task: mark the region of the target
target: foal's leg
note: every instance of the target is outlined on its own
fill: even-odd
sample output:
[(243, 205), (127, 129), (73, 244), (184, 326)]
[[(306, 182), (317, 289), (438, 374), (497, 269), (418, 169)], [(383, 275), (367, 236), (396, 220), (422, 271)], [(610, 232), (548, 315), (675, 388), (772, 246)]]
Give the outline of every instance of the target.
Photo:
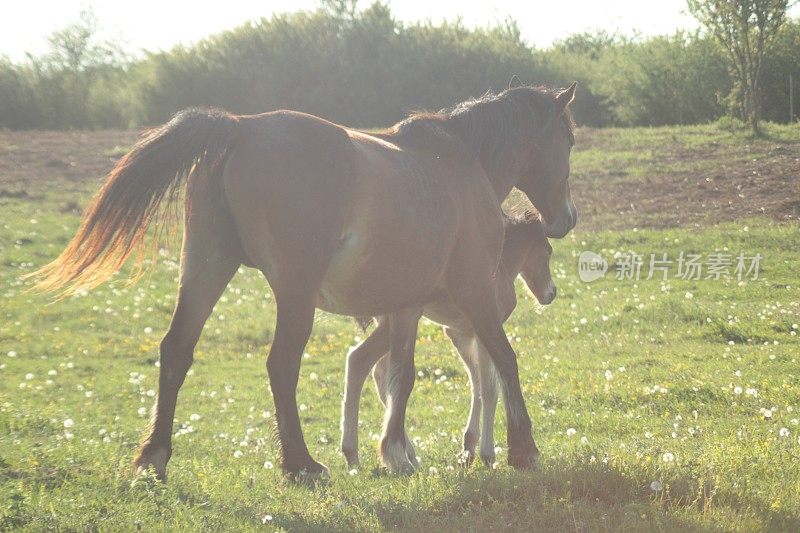
[(463, 447), (461, 461), (467, 466), (471, 464), (474, 459), (476, 445), (478, 441), (478, 435), (482, 402), (482, 395), (477, 358), (477, 342), (474, 336), (448, 327), (444, 330), (451, 340), (462, 360), (467, 371), (470, 382), (472, 398), (468, 419), (463, 436)]
[(480, 385), (482, 404), (482, 422), (480, 446), (480, 456), (485, 465), (490, 467), (494, 465), (496, 457), (495, 453), (494, 424), (498, 395), (498, 377), (488, 352), (481, 344), (477, 342), (477, 362), (479, 369)]
[(364, 382), (375, 364), (389, 349), (389, 326), (388, 321), (381, 321), (367, 339), (348, 355), (346, 364), (345, 393), (342, 409), (341, 427), (342, 431), (341, 450), (345, 457), (349, 466), (353, 467), (359, 465), (358, 448), (358, 426), (359, 404)]
[(386, 413), (380, 447), (380, 455), (383, 465), (392, 472), (411, 473), (416, 468), (409, 458), (406, 446), (405, 418), (407, 403), (415, 381), (414, 352), (418, 322), (421, 315), (421, 309), (411, 309), (396, 313), (389, 318), (390, 332), (390, 352), (386, 379), (387, 387)]
[(216, 239), (220, 236), (220, 228), (212, 225), (209, 219), (204, 219), (199, 215), (204, 212), (200, 206), (194, 211), (198, 216), (187, 222), (181, 265), (180, 285), (175, 309), (167, 332), (160, 345), (159, 392), (148, 434), (141, 444), (134, 464), (138, 473), (152, 466), (160, 479), (166, 479), (166, 466), (171, 454), (171, 441), (173, 422), (178, 392), (193, 361), (193, 352), (203, 327), (215, 304), (239, 266), (238, 255), (223, 242)]
[(509, 464), (517, 468), (528, 469), (537, 467), (539, 454), (531, 433), (531, 422), (521, 390), (516, 355), (505, 334), (499, 312), (495, 305), (486, 305), (486, 303), (495, 301), (494, 289), (488, 284), (482, 287), (475, 282), (469, 290), (459, 290), (451, 291), (451, 295), (465, 314), (469, 317), (480, 343), (485, 347), (500, 377), (501, 381), (507, 418), (507, 430), (509, 454), (508, 459)]

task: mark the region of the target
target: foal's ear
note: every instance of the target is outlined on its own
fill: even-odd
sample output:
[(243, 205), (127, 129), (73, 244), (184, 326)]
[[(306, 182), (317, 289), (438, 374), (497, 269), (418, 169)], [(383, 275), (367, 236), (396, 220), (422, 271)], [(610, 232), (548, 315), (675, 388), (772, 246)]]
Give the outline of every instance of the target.
[(573, 82), (567, 89), (562, 90), (556, 95), (555, 99), (557, 108), (560, 113), (564, 112), (569, 104), (574, 100), (577, 82)]
[(514, 74), (509, 81), (508, 88), (508, 89), (512, 89), (518, 87), (520, 87), (524, 85), (518, 76), (518, 75)]

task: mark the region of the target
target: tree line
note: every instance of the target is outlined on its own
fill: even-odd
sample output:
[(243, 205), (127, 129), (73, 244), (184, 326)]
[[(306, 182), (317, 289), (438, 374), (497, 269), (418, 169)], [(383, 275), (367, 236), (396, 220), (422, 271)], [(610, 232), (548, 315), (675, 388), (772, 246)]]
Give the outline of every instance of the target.
[[(438, 109), (491, 90), (503, 90), (514, 73), (525, 83), (565, 86), (577, 79), (580, 91), (573, 108), (578, 123), (593, 126), (615, 126), (689, 124), (713, 121), (727, 115), (747, 120), (749, 108), (742, 106), (741, 86), (728, 63), (728, 52), (713, 33), (682, 32), (645, 39), (600, 32), (572, 35), (544, 50), (527, 46), (514, 20), (473, 30), (458, 22), (404, 24), (396, 20), (388, 6), (378, 2), (358, 10), (356, 1), (325, 1), (318, 10), (274, 15), (207, 38), (196, 44), (130, 58), (112, 43), (99, 41), (93, 16), (85, 11), (77, 21), (50, 36), (50, 53), (15, 63), (0, 57), (0, 128), (23, 129), (130, 128), (163, 122), (174, 112), (187, 106), (219, 106), (237, 113), (255, 113), (281, 108), (297, 109), (361, 128), (389, 125), (416, 109)], [(800, 20), (789, 19), (778, 28), (762, 63), (760, 77), (760, 116), (769, 121), (789, 121), (789, 74), (794, 74), (795, 103), (800, 83)]]

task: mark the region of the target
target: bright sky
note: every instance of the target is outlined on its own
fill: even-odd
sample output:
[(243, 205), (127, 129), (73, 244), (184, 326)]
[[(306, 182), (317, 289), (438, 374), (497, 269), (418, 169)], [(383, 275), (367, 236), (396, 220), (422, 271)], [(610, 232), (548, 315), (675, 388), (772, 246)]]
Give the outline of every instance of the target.
[[(244, 22), (280, 12), (312, 9), (319, 5), (317, 0), (227, 0), (212, 2), (191, 0), (4, 0), (0, 20), (0, 54), (19, 61), (27, 51), (41, 53), (46, 47), (46, 36), (54, 30), (76, 20), (80, 8), (92, 7), (105, 36), (121, 41), (128, 51), (166, 49), (179, 42), (192, 43), (210, 34), (234, 27)], [(508, 15), (517, 21), (527, 42), (541, 48), (571, 34), (588, 30), (603, 29), (631, 34), (636, 30), (646, 35), (670, 33), (679, 28), (696, 28), (695, 20), (687, 13), (685, 0), (504, 0), (480, 1), (448, 0), (390, 0), (389, 4), (396, 18), (403, 21), (455, 19), (460, 16), (467, 26), (482, 26), (504, 20)], [(372, 0), (362, 0), (360, 6), (365, 8)]]

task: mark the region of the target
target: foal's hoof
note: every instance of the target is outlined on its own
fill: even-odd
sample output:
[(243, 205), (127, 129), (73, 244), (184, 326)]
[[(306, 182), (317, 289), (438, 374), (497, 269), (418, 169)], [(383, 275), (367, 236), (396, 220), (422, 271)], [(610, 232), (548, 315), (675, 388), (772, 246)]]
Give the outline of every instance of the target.
[[(418, 465), (413, 447), (410, 454), (407, 448), (405, 441), (389, 441), (385, 439), (381, 441), (380, 450), (380, 460), (384, 467), (391, 473), (406, 474), (411, 474), (415, 472)], [(413, 457), (413, 462), (410, 458)]]
[(411, 441), (408, 436), (405, 437), (406, 445), (405, 443), (406, 451), (406, 455), (414, 470), (417, 470), (419, 466), (419, 461), (418, 461), (415, 449)]
[(508, 464), (518, 470), (534, 470), (538, 468), (540, 452), (534, 447), (534, 448), (523, 453), (514, 453), (509, 450)]
[(490, 468), (494, 468), (496, 461), (496, 455), (493, 450), (491, 453), (481, 453), (480, 456), (481, 460), (486, 467)]
[(134, 466), (137, 476), (147, 473), (150, 470), (154, 471), (157, 478), (162, 481), (166, 481), (166, 467), (171, 453), (165, 448), (148, 449), (145, 445), (137, 458), (134, 460)]
[(347, 464), (349, 468), (355, 468), (360, 466), (360, 462), (358, 450), (353, 448), (342, 448), (342, 453), (346, 460)]
[(474, 450), (462, 450), (457, 457), (457, 461), (458, 465), (465, 468), (469, 468), (473, 464), (475, 456)]

